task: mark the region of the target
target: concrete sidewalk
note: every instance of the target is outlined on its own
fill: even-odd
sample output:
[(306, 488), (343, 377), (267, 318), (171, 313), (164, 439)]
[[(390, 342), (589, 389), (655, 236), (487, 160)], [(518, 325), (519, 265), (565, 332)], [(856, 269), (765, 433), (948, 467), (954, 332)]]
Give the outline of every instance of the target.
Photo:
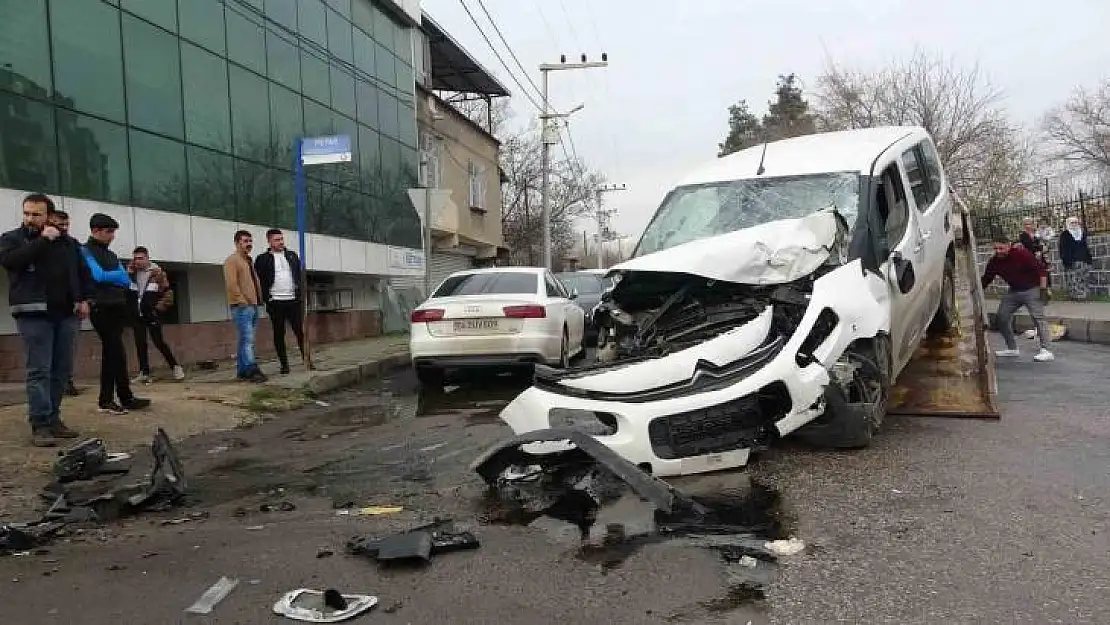
[[(287, 390), (303, 390), (316, 394), (324, 393), (340, 388), (347, 387), (409, 365), (408, 335), (389, 335), (367, 339), (328, 344), (313, 349), (314, 371), (306, 370), (300, 360), (291, 362), (291, 373), (287, 375), (279, 375), (279, 363), (275, 360), (260, 361), (260, 366), (269, 379), (264, 386)], [(191, 381), (219, 383), (236, 382), (234, 361), (219, 362), (218, 369), (211, 371), (191, 371)], [(291, 361), (294, 355), (299, 356), (292, 345)]]
[[(1110, 344), (1110, 303), (1094, 302), (1053, 301), (1049, 303), (1046, 312), (1047, 321), (1061, 323), (1067, 327), (1066, 340), (1104, 344)], [(1024, 331), (1032, 328), (1032, 320), (1024, 310), (1015, 316), (1016, 330)], [(996, 326), (995, 314), (1000, 300), (987, 298), (986, 305), (992, 327)]]

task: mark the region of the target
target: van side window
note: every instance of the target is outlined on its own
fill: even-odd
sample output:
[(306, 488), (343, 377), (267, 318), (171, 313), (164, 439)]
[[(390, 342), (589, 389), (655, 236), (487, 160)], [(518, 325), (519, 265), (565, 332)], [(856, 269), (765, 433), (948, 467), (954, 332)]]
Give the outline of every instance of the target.
[(901, 242), (906, 232), (909, 221), (909, 211), (906, 193), (897, 166), (892, 164), (882, 173), (879, 202), (886, 207), (885, 231), (886, 239), (886, 252), (888, 253)]
[(907, 174), (918, 210), (925, 211), (930, 207), (935, 196), (931, 191), (926, 178), (926, 172), (919, 159), (919, 145), (903, 153), (902, 162)]
[(924, 165), (927, 184), (931, 194), (934, 199), (940, 195), (944, 185), (943, 172), (940, 163), (939, 156), (931, 141), (923, 141), (920, 145)]

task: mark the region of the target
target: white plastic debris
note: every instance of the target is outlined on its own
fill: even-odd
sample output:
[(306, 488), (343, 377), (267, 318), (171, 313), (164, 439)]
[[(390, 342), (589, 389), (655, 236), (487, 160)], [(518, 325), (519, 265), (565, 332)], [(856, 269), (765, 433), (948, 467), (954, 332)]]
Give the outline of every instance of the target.
[(748, 568), (756, 568), (758, 565), (758, 560), (751, 556), (743, 555), (739, 561), (739, 565)]
[(799, 553), (805, 549), (805, 543), (794, 537), (784, 540), (780, 540), (770, 541), (765, 544), (766, 549), (777, 556), (790, 556)]
[(273, 605), (273, 612), (294, 620), (317, 623), (335, 623), (350, 619), (374, 607), (379, 602), (376, 596), (354, 594), (335, 594), (342, 597), (346, 604), (346, 608), (336, 609), (325, 604), (325, 592), (303, 588), (287, 592)]
[(190, 606), (184, 610), (188, 613), (199, 614), (207, 614), (211, 613), (215, 606), (227, 596), (239, 583), (237, 579), (230, 579), (226, 577), (221, 577), (218, 581), (209, 588)]

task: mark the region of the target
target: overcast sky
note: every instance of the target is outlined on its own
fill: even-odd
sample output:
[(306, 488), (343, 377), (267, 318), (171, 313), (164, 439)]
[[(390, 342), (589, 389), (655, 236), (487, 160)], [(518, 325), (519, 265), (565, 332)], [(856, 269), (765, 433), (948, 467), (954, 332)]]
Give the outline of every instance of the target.
[[(607, 51), (610, 68), (551, 73), (551, 102), (562, 111), (580, 103), (587, 105), (572, 117), (571, 130), (578, 155), (613, 182), (627, 184), (630, 190), (606, 195), (606, 205), (618, 209), (615, 229), (637, 237), (670, 185), (700, 163), (713, 158), (727, 128), (727, 106), (744, 98), (762, 115), (779, 74), (796, 72), (808, 86), (828, 59), (865, 69), (911, 53), (916, 45), (981, 67), (1005, 94), (1005, 105), (1015, 119), (1032, 127), (1046, 109), (1059, 103), (1078, 85), (1093, 86), (1110, 75), (1110, 1), (1102, 0), (780, 0), (482, 0), (536, 85), (540, 84), (538, 64), (558, 62), (560, 53), (576, 59), (583, 51), (594, 61)], [(513, 92), (514, 111), (521, 117), (538, 113), (497, 60), (458, 0), (424, 0), (423, 8)], [(529, 88), (475, 0), (465, 1), (519, 80)]]

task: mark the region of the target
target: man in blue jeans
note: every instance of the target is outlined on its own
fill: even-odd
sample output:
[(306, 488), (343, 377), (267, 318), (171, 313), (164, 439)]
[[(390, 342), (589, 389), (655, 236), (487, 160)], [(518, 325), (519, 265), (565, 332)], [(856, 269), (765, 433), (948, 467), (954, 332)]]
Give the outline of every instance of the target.
[(250, 256), (253, 246), (253, 239), (251, 233), (244, 230), (235, 232), (234, 239), (236, 250), (225, 261), (223, 268), (227, 300), (237, 333), (237, 379), (258, 383), (265, 382), (267, 378), (258, 367), (255, 356), (255, 335), (260, 313), (261, 294), (262, 290)]
[(82, 259), (78, 245), (47, 222), (56, 209), (52, 200), (44, 194), (27, 195), (22, 202), (23, 225), (0, 235), (0, 266), (7, 270), (9, 279), (9, 304), (25, 349), (26, 385), (33, 445), (41, 447), (53, 447), (62, 439), (78, 438), (79, 434), (65, 425), (59, 416), (64, 389), (72, 374), (75, 342), (80, 319), (88, 316), (92, 284), (90, 274)]

